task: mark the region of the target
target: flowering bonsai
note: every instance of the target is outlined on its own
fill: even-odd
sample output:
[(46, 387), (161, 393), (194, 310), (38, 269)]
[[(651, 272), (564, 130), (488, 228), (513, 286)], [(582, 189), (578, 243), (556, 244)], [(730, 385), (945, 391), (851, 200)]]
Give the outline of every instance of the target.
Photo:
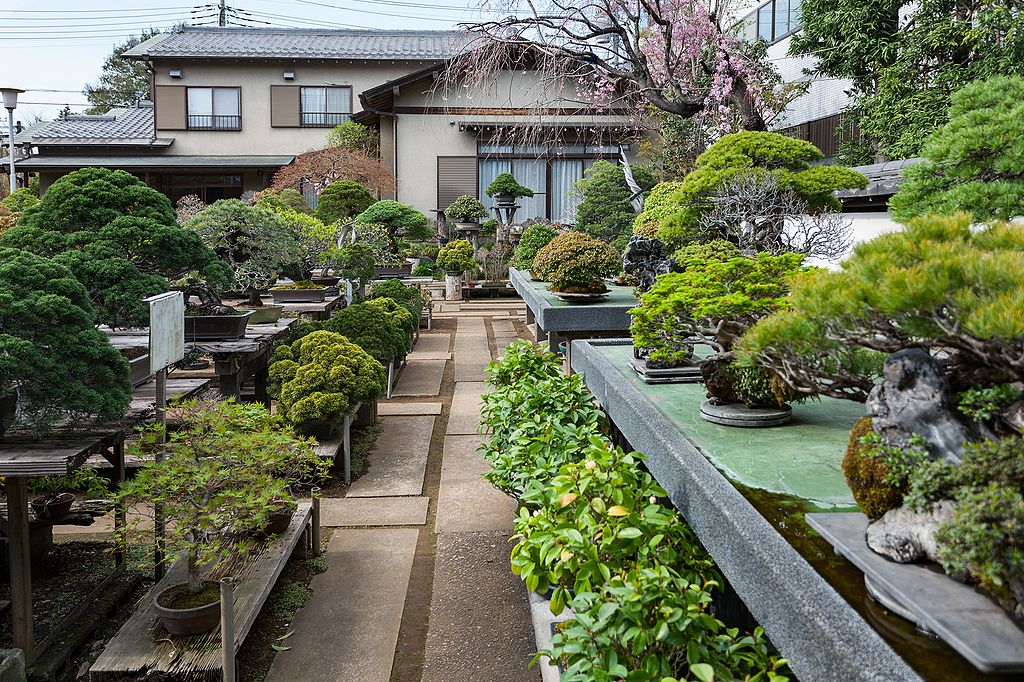
[(492, 197), (499, 201), (511, 202), (520, 197), (532, 197), (534, 193), (532, 190), (519, 184), (511, 173), (501, 173), (490, 183), (486, 189), (487, 196)]
[(473, 254), (473, 245), (465, 239), (458, 239), (450, 242), (440, 249), (436, 262), (437, 266), (449, 274), (458, 274), (473, 269), (476, 264)]
[(612, 246), (601, 240), (581, 232), (571, 231), (557, 236), (537, 252), (533, 262), (532, 272), (537, 277), (549, 282), (552, 292), (578, 294), (597, 294), (606, 292), (607, 288), (602, 279), (618, 272), (621, 267), (621, 256)]
[(487, 217), (488, 213), (487, 210), (481, 202), (474, 197), (469, 195), (462, 195), (446, 208), (444, 212), (446, 218), (451, 221), (457, 224), (461, 223), (466, 224), (478, 224), (480, 219)]
[(312, 333), (289, 344), (281, 345), (275, 350), (270, 368), (270, 395), (277, 400), (277, 410), (287, 422), (304, 432), (328, 432), (342, 423), (344, 416), (352, 411), (358, 404), (375, 400), (385, 391), (386, 377), (384, 367), (361, 348), (340, 334), (321, 330)]

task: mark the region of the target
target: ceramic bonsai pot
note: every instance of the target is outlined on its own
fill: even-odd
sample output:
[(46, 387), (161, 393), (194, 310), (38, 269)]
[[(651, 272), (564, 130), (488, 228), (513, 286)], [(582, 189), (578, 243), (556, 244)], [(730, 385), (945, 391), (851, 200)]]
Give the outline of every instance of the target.
[(168, 587), (157, 594), (154, 603), (154, 609), (168, 633), (174, 636), (189, 636), (204, 633), (216, 627), (220, 621), (220, 598), (211, 603), (192, 608), (176, 608), (168, 604), (173, 604), (175, 598), (188, 589), (187, 584), (178, 584)]
[(30, 505), (35, 513), (37, 518), (46, 519), (56, 519), (65, 516), (70, 513), (72, 506), (75, 501), (75, 496), (67, 492), (62, 492), (49, 499), (44, 496), (37, 497), (30, 501)]
[(549, 289), (549, 291), (562, 301), (575, 304), (583, 304), (596, 302), (602, 300), (608, 296), (609, 292), (578, 293), (564, 292), (558, 292)]
[(502, 206), (507, 206), (514, 205), (517, 198), (515, 194), (502, 192), (504, 193), (498, 193), (493, 196), (495, 203)]
[(722, 425), (743, 428), (763, 428), (783, 425), (789, 422), (792, 416), (792, 408), (788, 405), (784, 405), (778, 408), (752, 408), (742, 403), (720, 403), (710, 400), (705, 400), (700, 407), (700, 416), (707, 421)]
[(268, 324), (278, 321), (282, 315), (283, 311), (283, 307), (278, 305), (263, 305), (265, 306), (250, 308), (241, 306), (237, 308), (240, 310), (252, 311), (249, 320), (249, 324)]
[(191, 316), (185, 315), (185, 341), (208, 340), (232, 340), (240, 338), (244, 335), (252, 313), (251, 311), (236, 315), (213, 315)]
[(407, 263), (405, 265), (397, 267), (377, 267), (377, 277), (382, 279), (395, 278), (401, 278), (411, 276), (412, 269), (412, 265)]
[(280, 535), (287, 531), (295, 511), (290, 508), (270, 513), (268, 523), (259, 531), (259, 536), (265, 538), (276, 535)]
[(481, 228), (481, 224), (478, 222), (454, 222), (455, 229), (462, 232), (479, 232)]
[(322, 287), (314, 289), (270, 289), (275, 303), (304, 302), (324, 302), (326, 295), (326, 289)]

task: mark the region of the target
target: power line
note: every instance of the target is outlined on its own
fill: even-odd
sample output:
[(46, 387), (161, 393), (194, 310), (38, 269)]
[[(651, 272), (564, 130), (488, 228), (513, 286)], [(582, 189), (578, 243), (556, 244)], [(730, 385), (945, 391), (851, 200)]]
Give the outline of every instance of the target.
[[(2, 10), (9, 13), (38, 13), (49, 14), (51, 13), (74, 14), (109, 13), (109, 12), (122, 13), (126, 10), (122, 7), (121, 8), (111, 9), (68, 10), (36, 10), (14, 9)], [(170, 6), (166, 7), (145, 8), (148, 10), (158, 11), (163, 10), (184, 10), (191, 9), (193, 6)]]

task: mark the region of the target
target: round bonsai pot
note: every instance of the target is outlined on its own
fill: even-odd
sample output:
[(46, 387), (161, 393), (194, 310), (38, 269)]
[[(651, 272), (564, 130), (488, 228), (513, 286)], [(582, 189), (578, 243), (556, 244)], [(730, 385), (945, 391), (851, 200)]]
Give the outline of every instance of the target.
[(56, 519), (64, 516), (70, 513), (72, 506), (75, 501), (75, 496), (67, 492), (63, 492), (58, 494), (49, 500), (44, 495), (31, 500), (30, 505), (38, 518), (45, 519)]
[(705, 400), (700, 407), (700, 414), (702, 418), (713, 423), (728, 426), (743, 428), (763, 428), (783, 425), (789, 422), (792, 416), (792, 409), (788, 404), (778, 408), (752, 408), (742, 403), (718, 403), (712, 400)]
[[(168, 587), (157, 594), (154, 602), (154, 609), (168, 633), (174, 636), (189, 636), (206, 632), (219, 625), (221, 605), (218, 591), (216, 600), (210, 603), (190, 608), (176, 608), (175, 605), (180, 602), (182, 598), (189, 595), (187, 584), (178, 584)], [(207, 589), (217, 587), (216, 583), (206, 583)]]
[(252, 311), (249, 320), (249, 324), (266, 324), (275, 322), (279, 320), (283, 311), (283, 306), (275, 305), (265, 305), (263, 306), (250, 308), (245, 306), (239, 306), (238, 310)]
[(549, 286), (549, 291), (562, 301), (569, 303), (582, 304), (600, 301), (608, 296), (610, 292), (561, 292), (552, 290)]
[(273, 512), (269, 515), (269, 519), (266, 525), (258, 533), (259, 537), (266, 538), (277, 535), (280, 535), (287, 531), (295, 511), (290, 508)]

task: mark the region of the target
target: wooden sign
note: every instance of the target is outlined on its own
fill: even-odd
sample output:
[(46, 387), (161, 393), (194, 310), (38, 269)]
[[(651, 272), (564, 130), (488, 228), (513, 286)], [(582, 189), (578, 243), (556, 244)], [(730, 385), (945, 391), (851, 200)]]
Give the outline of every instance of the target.
[(150, 371), (155, 373), (184, 358), (184, 299), (181, 291), (171, 291), (144, 299), (150, 306), (149, 345)]

